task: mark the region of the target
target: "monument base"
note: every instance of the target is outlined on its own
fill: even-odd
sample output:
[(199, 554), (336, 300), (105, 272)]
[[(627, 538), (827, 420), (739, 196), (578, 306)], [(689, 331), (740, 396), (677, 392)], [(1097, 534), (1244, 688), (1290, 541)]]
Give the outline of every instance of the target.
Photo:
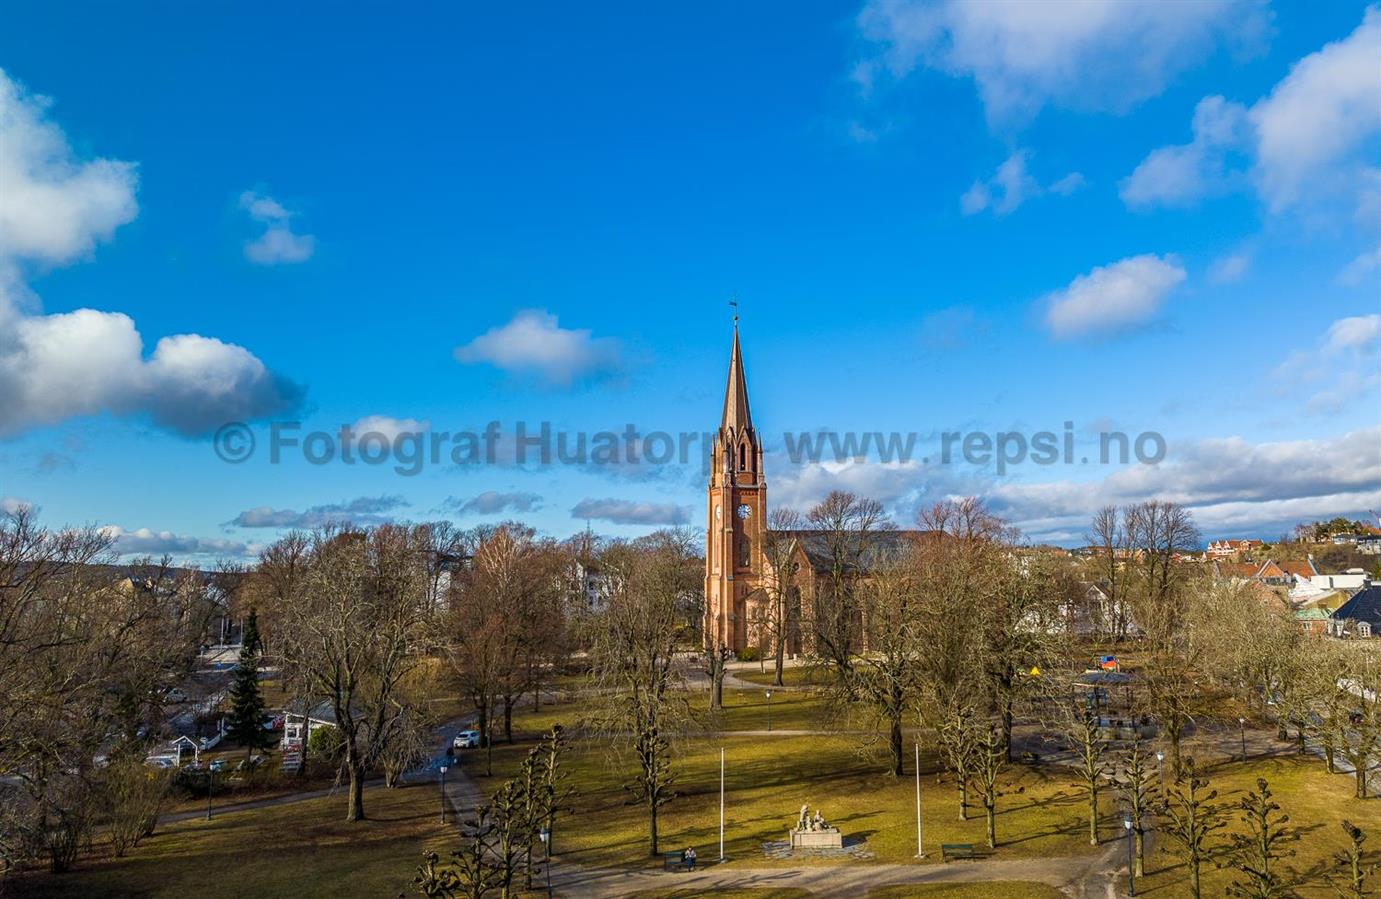
[(842, 832), (836, 828), (829, 828), (821, 831), (803, 831), (795, 830), (789, 831), (791, 849), (842, 849)]

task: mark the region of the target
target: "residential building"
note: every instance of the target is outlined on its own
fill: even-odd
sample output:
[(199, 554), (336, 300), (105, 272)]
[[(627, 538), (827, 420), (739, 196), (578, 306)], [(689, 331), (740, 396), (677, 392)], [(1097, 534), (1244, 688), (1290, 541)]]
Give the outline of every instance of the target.
[(1206, 550), (1206, 557), (1211, 560), (1234, 557), (1264, 545), (1263, 541), (1251, 539), (1244, 539), (1240, 540), (1223, 540), (1210, 542)]
[(1354, 595), (1331, 615), (1334, 635), (1361, 638), (1381, 636), (1381, 587), (1369, 586)]

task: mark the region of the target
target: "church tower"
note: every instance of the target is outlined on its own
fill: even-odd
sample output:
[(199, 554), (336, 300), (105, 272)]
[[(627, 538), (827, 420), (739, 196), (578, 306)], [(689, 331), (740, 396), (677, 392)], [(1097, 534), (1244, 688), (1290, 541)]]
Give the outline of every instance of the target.
[(763, 542), (766, 526), (766, 486), (763, 474), (762, 449), (751, 418), (738, 329), (738, 318), (735, 314), (733, 342), (721, 422), (711, 450), (707, 511), (705, 605), (706, 617), (704, 632), (707, 648), (726, 646), (738, 653), (749, 644), (748, 609), (751, 595), (759, 590), (763, 573)]

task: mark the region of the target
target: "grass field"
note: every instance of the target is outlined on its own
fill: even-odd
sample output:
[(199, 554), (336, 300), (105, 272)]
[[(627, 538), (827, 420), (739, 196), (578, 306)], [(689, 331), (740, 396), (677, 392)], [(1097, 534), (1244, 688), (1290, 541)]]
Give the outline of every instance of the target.
[[(827, 669), (807, 666), (794, 666), (783, 669), (783, 683), (788, 686), (824, 686), (833, 675)], [(771, 685), (776, 680), (772, 664), (769, 660), (765, 673), (757, 668), (735, 669), (732, 673), (738, 679), (765, 686)]]
[[(721, 745), (726, 755), (726, 854), (732, 864), (777, 865), (762, 853), (763, 842), (782, 839), (801, 805), (807, 802), (843, 829), (847, 841), (865, 842), (878, 861), (910, 861), (915, 851), (914, 780), (886, 775), (881, 759), (860, 754), (856, 736), (756, 737), (708, 734), (686, 737), (677, 743), (677, 798), (661, 809), (661, 851), (694, 846), (705, 860), (718, 857), (719, 758)], [(572, 806), (580, 827), (564, 833), (557, 825), (556, 842), (566, 860), (587, 864), (636, 864), (648, 857), (645, 809), (632, 803), (622, 785), (631, 761), (611, 754), (605, 744), (577, 740), (566, 765), (578, 794)], [(1082, 832), (1082, 802), (1072, 782), (1059, 775), (1015, 765), (1002, 786), (1006, 794), (999, 802), (998, 831), (1004, 857), (1070, 855), (1088, 851)], [(927, 842), (984, 842), (984, 821), (976, 809), (967, 821), (958, 821), (956, 792), (948, 780), (935, 777), (936, 760), (923, 755), (922, 803)], [(562, 706), (520, 715), (515, 720), (516, 745), (497, 745), (494, 750), (495, 778), (475, 777), (481, 790), (489, 790), (514, 771), (535, 735), (557, 721), (572, 724), (579, 708)], [(463, 767), (474, 775), (484, 772), (483, 753), (462, 756)], [(800, 696), (803, 706), (814, 701)]]
[(99, 841), (93, 854), (83, 857), (75, 871), (57, 876), (35, 871), (15, 883), (16, 895), (40, 897), (183, 899), (190, 896), (215, 896), (219, 899), (262, 899), (269, 896), (316, 897), (359, 896), (391, 897), (406, 892), (425, 847), (445, 853), (449, 844), (439, 819), (436, 787), (425, 784), (392, 790), (373, 789), (365, 797), (370, 820), (356, 824), (344, 823), (344, 797), (331, 797), (165, 826), (122, 859), (115, 859)]
[[(1218, 832), (1217, 846), (1226, 842), (1225, 834), (1243, 829), (1236, 805), (1255, 785), (1256, 778), (1263, 777), (1269, 782), (1275, 800), (1292, 821), (1306, 832), (1294, 847), (1298, 855), (1284, 862), (1302, 871), (1315, 870), (1347, 845), (1339, 822), (1349, 819), (1373, 837), (1367, 848), (1371, 850), (1381, 833), (1381, 799), (1358, 800), (1352, 797), (1354, 781), (1350, 775), (1328, 775), (1321, 761), (1294, 757), (1251, 759), (1245, 764), (1228, 761), (1202, 772), (1219, 794), (1218, 801), (1229, 806), (1229, 830)], [(1138, 881), (1137, 894), (1152, 896), (1178, 896), (1187, 893), (1188, 876), (1177, 855), (1178, 848), (1169, 840), (1159, 840), (1160, 848), (1147, 853), (1147, 876)], [(1203, 895), (1221, 896), (1237, 873), (1205, 863), (1201, 870)], [(1301, 892), (1309, 896), (1332, 896), (1337, 894), (1317, 880)], [(1221, 854), (1215, 854), (1216, 861), (1226, 861)]]

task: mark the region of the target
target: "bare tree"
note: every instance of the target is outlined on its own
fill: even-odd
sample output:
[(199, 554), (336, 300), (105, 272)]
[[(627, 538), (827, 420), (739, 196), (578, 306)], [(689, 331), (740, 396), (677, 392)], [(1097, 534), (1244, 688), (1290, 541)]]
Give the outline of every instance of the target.
[(820, 547), (825, 569), (818, 574), (812, 604), (811, 622), (816, 652), (831, 665), (841, 686), (849, 685), (856, 655), (863, 649), (864, 626), (858, 593), (861, 574), (873, 563), (873, 553), (879, 534), (894, 529), (880, 502), (834, 490), (807, 512), (808, 527), (815, 532), (809, 538)]
[(204, 579), (194, 574), (178, 575), (164, 562), (132, 562), (125, 577), (108, 566), (110, 537), (93, 529), (49, 531), (39, 526), (31, 509), (0, 516), (0, 696), (0, 770), (13, 778), (0, 824), (1, 870), (33, 857), (44, 857), (53, 871), (67, 870), (89, 839), (101, 813), (102, 777), (95, 756), (103, 747), (113, 755), (134, 750), (140, 725), (161, 719), (159, 684), (187, 672), (212, 610)]
[(675, 662), (679, 631), (677, 609), (682, 596), (696, 589), (692, 540), (688, 533), (663, 531), (631, 544), (609, 546), (600, 560), (611, 590), (607, 607), (597, 618), (591, 646), (601, 705), (596, 714), (598, 725), (609, 741), (617, 761), (632, 755), (636, 771), (624, 787), (647, 809), (649, 851), (654, 857), (658, 851), (658, 823), (660, 809), (673, 798), (677, 773), (673, 763), (671, 736), (689, 720), (682, 675)]
[(279, 628), (286, 675), (305, 696), (321, 697), (330, 703), (344, 751), (343, 766), (350, 783), (346, 821), (364, 820), (363, 785), (369, 770), (379, 761), (396, 729), (397, 719), (408, 711), (401, 701), (401, 686), (423, 657), (426, 640), (425, 574), (414, 537), (406, 528), (387, 526), (367, 531), (318, 530), (310, 538), (310, 557), (298, 602), (283, 610)]
[(1299, 896), (1295, 888), (1300, 882), (1299, 873), (1283, 866), (1283, 859), (1294, 856), (1296, 850), (1288, 847), (1301, 839), (1301, 830), (1289, 824), (1289, 816), (1283, 813), (1264, 778), (1257, 778), (1256, 789), (1240, 800), (1241, 820), (1246, 830), (1229, 835), (1228, 863), (1244, 876), (1228, 885), (1226, 894), (1243, 899), (1292, 899)]
[(903, 727), (906, 717), (915, 711), (920, 701), (920, 658), (925, 648), (920, 620), (920, 600), (914, 560), (909, 553), (880, 561), (869, 574), (860, 591), (872, 630), (869, 665), (854, 667), (848, 694), (856, 696), (868, 706), (886, 729), (889, 769), (897, 777), (904, 773), (905, 749), (903, 739)]
[(768, 576), (767, 580), (769, 601), (763, 626), (771, 641), (774, 663), (774, 685), (782, 687), (784, 666), (787, 644), (797, 637), (800, 620), (800, 596), (798, 572), (801, 539), (802, 517), (796, 510), (780, 506), (769, 513), (769, 527), (765, 533), (763, 547)]
[(1128, 578), (1124, 572), (1129, 553), (1128, 537), (1118, 506), (1105, 506), (1095, 513), (1087, 540), (1095, 552), (1092, 562), (1094, 576), (1107, 597), (1106, 615), (1101, 623), (1104, 634), (1115, 642), (1125, 640), (1129, 634), (1131, 622)]

